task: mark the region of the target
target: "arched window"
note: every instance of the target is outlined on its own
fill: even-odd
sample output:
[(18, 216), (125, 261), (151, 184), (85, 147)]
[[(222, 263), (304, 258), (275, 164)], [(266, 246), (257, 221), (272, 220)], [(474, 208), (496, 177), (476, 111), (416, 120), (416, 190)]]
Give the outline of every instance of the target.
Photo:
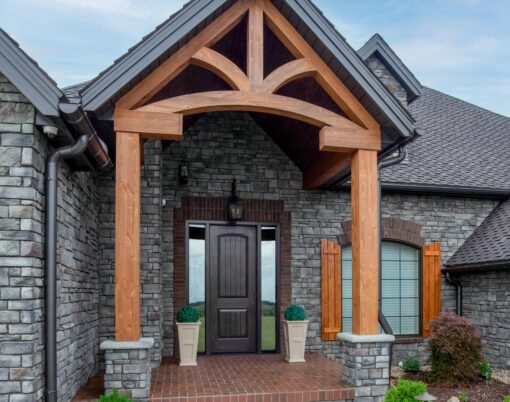
[[(381, 286), (382, 304), (382, 309), (395, 335), (416, 335), (420, 333), (421, 311), (420, 307), (421, 294), (420, 290), (421, 272), (421, 254), (419, 249), (405, 244), (389, 241), (383, 241), (382, 246)], [(342, 310), (343, 332), (352, 332), (352, 252), (350, 246), (343, 246), (342, 251)]]

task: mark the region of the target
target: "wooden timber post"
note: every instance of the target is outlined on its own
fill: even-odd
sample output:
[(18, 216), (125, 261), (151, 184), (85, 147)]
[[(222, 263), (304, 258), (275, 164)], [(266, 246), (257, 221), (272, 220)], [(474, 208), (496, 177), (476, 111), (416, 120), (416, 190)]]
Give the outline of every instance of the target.
[(378, 314), (379, 284), (378, 252), (379, 248), (378, 233), (378, 218), (377, 151), (360, 149), (353, 154), (351, 171), (352, 177), (351, 195), (352, 199), (352, 275), (353, 333), (359, 335), (378, 335)]
[(115, 219), (115, 319), (116, 341), (137, 341), (141, 338), (140, 323), (140, 222), (141, 152), (141, 142), (139, 133), (116, 132), (116, 164)]

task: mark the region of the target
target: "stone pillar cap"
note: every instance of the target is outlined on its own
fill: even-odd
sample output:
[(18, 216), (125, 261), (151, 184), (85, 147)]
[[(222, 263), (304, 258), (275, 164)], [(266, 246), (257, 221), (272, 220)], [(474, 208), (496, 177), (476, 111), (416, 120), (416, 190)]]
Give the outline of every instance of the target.
[(393, 343), (395, 340), (395, 336), (387, 334), (367, 335), (358, 335), (350, 333), (340, 333), (337, 335), (337, 339), (351, 343)]
[(142, 338), (138, 341), (125, 341), (117, 342), (119, 341), (109, 340), (103, 341), (100, 345), (101, 350), (107, 349), (112, 350), (130, 350), (147, 349), (151, 349), (155, 343), (154, 338)]

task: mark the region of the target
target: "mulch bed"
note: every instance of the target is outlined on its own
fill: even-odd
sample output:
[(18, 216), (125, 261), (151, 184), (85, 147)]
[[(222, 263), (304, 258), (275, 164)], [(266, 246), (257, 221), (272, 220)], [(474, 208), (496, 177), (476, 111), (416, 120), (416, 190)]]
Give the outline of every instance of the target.
[[(504, 396), (510, 395), (510, 385), (494, 380), (486, 381), (481, 379), (479, 382), (475, 383), (468, 387), (450, 388), (444, 387), (440, 387), (433, 385), (428, 385), (428, 392), (438, 398), (438, 402), (446, 402), (453, 396), (458, 396), (462, 393), (466, 394), (469, 398), (469, 402), (502, 402)], [(410, 374), (405, 374), (404, 378), (411, 380), (415, 380), (422, 381), (428, 384), (427, 373), (421, 372), (420, 373)]]

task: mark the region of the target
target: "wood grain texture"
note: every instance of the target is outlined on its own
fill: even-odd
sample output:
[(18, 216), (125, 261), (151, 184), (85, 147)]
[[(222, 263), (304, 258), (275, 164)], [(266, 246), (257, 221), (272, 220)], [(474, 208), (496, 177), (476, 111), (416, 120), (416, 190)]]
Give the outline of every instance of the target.
[(329, 341), (335, 341), (338, 333), (341, 332), (341, 323), (342, 311), (341, 302), (342, 298), (341, 291), (341, 251), (340, 246), (335, 241), (329, 240), (321, 240), (321, 285), (322, 339)]
[(264, 78), (264, 15), (263, 11), (259, 6), (257, 1), (252, 1), (252, 4), (249, 10), (248, 33), (247, 56), (247, 70), (250, 83), (250, 89), (255, 90), (261, 86)]
[(350, 167), (351, 163), (351, 154), (331, 153), (324, 153), (320, 158), (303, 172), (303, 187), (307, 190), (314, 190), (319, 188), (325, 184), (339, 173)]
[(375, 120), (343, 83), (331, 70), (327, 65), (316, 53), (304, 39), (278, 10), (274, 6), (270, 0), (263, 0), (260, 3), (263, 8), (268, 26), (278, 38), (289, 50), (297, 58), (305, 58), (313, 64), (317, 71), (316, 78), (318, 82), (328, 94), (346, 114), (352, 121), (365, 128), (370, 129), (378, 128), (379, 124)]
[(319, 134), (319, 148), (321, 151), (336, 152), (351, 152), (357, 149), (374, 150), (381, 151), (381, 135), (379, 129), (373, 129), (369, 130), (360, 128), (350, 130), (345, 128), (339, 129), (327, 126), (322, 128)]
[(321, 127), (329, 125), (337, 128), (358, 129), (359, 126), (346, 118), (326, 109), (309, 103), (285, 96), (255, 92), (223, 91), (212, 91), (179, 96), (153, 103), (138, 109), (139, 111), (165, 113), (180, 113), (184, 115), (222, 111), (242, 111), (268, 113), (291, 118), (316, 126)]
[(378, 252), (379, 248), (378, 233), (378, 216), (377, 151), (358, 150), (353, 155), (351, 172), (352, 184), (351, 190), (352, 206), (352, 292), (353, 308), (353, 333), (360, 335), (378, 335), (378, 305), (379, 281)]
[(164, 62), (125, 95), (117, 102), (116, 106), (123, 109), (134, 109), (143, 105), (188, 66), (192, 57), (203, 47), (210, 47), (228, 33), (241, 19), (248, 10), (250, 0), (239, 0), (223, 14), (201, 31), (189, 42), (176, 52), (174, 55)]
[(309, 76), (314, 76), (316, 72), (316, 68), (306, 59), (297, 59), (281, 66), (275, 70), (265, 78), (261, 88), (261, 92), (274, 93), (287, 84), (293, 81)]
[(441, 258), (440, 243), (436, 242), (424, 246), (422, 250), (422, 263), (423, 267), (422, 280), (422, 292), (423, 296), (422, 309), (422, 334), (425, 338), (431, 336), (430, 322), (440, 314), (441, 310)]
[(115, 332), (117, 341), (138, 341), (141, 335), (140, 328), (140, 181), (141, 168), (140, 164), (141, 144), (139, 135), (135, 133), (127, 133), (119, 132), (116, 136), (115, 226)]
[(210, 71), (222, 78), (233, 90), (248, 91), (250, 86), (248, 78), (244, 72), (235, 64), (227, 58), (219, 53), (209, 48), (204, 47), (197, 52), (191, 59), (191, 64), (197, 65)]
[(156, 138), (168, 140), (179, 141), (183, 140), (183, 116), (179, 114), (167, 113), (155, 113), (116, 109), (114, 115), (114, 130), (118, 133), (127, 132), (139, 134), (141, 138)]

